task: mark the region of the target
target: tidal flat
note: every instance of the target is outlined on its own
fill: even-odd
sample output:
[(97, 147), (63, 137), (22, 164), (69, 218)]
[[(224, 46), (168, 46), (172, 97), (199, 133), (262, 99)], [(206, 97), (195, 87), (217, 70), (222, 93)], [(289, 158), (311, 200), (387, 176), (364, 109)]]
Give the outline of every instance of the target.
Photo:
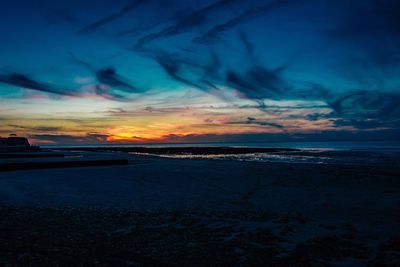
[[(197, 158), (170, 158), (115, 152), (107, 152), (108, 157), (126, 158), (130, 164), (118, 166), (99, 166), (80, 168), (41, 169), (0, 172), (0, 265), (63, 266), (236, 266), (400, 266), (400, 168), (395, 158), (378, 164), (312, 163), (262, 162)], [(70, 152), (75, 153), (96, 153), (101, 152)]]

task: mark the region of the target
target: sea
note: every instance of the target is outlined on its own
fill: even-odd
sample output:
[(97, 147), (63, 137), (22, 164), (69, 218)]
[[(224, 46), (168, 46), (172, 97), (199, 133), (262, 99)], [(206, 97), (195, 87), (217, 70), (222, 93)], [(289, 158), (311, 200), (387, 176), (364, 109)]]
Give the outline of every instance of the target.
[[(159, 157), (165, 158), (188, 159), (225, 160), (237, 161), (260, 162), (297, 163), (320, 164), (348, 164), (389, 165), (391, 166), (400, 164), (400, 141), (351, 141), (340, 142), (336, 141), (334, 142), (265, 142), (231, 143), (168, 143), (148, 144), (96, 145), (62, 146), (41, 146), (44, 148), (80, 148), (103, 147), (109, 150), (115, 147), (213, 147), (249, 147), (272, 148), (288, 148), (299, 149), (295, 151), (289, 151), (265, 153), (234, 154), (236, 153), (213, 155), (215, 154), (196, 155), (188, 153), (170, 154), (148, 154), (141, 153), (140, 155)], [(132, 154), (139, 155), (139, 153), (130, 153)]]

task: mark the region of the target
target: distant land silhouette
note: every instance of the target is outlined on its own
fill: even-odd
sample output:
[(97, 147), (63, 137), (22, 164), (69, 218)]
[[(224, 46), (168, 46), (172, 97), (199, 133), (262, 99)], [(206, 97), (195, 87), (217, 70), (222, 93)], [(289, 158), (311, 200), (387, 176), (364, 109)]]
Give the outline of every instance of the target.
[(36, 150), (39, 148), (35, 146), (31, 146), (27, 138), (14, 136), (11, 136), (6, 138), (0, 137), (0, 152), (18, 152)]

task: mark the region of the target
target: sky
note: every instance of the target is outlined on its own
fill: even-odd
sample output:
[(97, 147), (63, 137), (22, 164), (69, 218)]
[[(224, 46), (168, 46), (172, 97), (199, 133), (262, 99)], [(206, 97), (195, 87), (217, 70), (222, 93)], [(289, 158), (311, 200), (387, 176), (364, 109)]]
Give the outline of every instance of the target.
[(53, 1), (3, 0), (0, 4), (0, 137), (15, 134), (28, 137), (32, 143), (43, 145), (68, 144), (226, 142), (400, 140), (400, 2), (396, 0), (246, 0), (116, 0), (112, 1), (66, 0)]

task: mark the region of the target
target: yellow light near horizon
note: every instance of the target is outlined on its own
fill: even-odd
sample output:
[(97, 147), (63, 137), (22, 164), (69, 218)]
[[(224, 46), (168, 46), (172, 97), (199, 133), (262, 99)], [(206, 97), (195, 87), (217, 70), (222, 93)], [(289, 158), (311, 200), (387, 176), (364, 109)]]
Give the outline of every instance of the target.
[(118, 128), (112, 129), (109, 133), (108, 141), (139, 141), (144, 139), (148, 139), (150, 140), (155, 139), (159, 139), (161, 138), (163, 134), (161, 133), (154, 133), (154, 131), (148, 131), (145, 129), (127, 129), (123, 126), (122, 129)]
[(123, 139), (135, 137), (135, 135), (130, 133), (118, 133), (120, 134), (113, 136), (116, 138), (121, 138)]

